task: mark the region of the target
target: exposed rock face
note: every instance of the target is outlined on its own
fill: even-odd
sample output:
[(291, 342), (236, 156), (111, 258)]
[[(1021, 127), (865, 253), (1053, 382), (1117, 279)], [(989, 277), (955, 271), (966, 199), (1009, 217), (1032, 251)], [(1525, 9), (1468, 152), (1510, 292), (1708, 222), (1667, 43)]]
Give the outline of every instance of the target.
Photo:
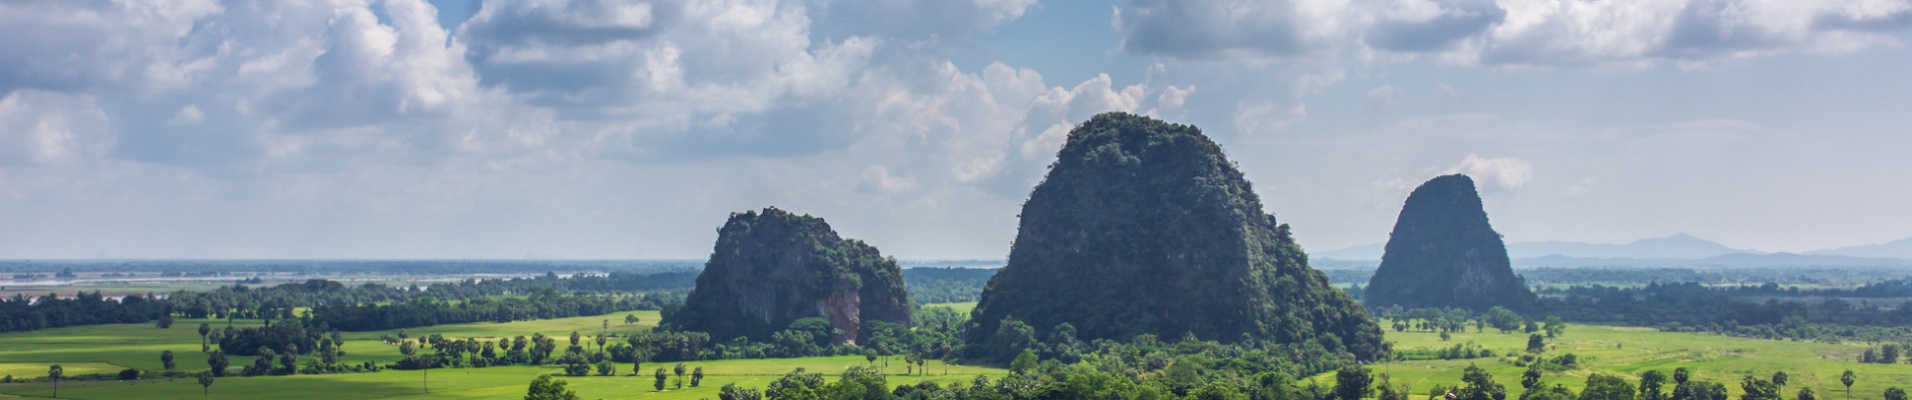
[(1307, 258), (1286, 227), (1266, 213), (1248, 181), (1224, 155), (1220, 147), (1195, 128), (1124, 113), (1099, 114), (1071, 131), (1044, 181), (1036, 186), (1022, 209), (1019, 231), (1006, 265), (986, 285), (967, 334), (971, 343), (989, 340), (1006, 316), (1029, 324), (1044, 338), (1063, 322), (1072, 325), (1081, 341), (1102, 338), (1125, 340), (1144, 333), (1172, 341), (1190, 332), (1202, 339), (1232, 342), (1245, 338), (1290, 343), (1311, 340), (1332, 333), (1354, 355), (1368, 360), (1382, 352), (1381, 333), (1365, 309), (1307, 265)]
[(1520, 311), (1533, 303), (1534, 297), (1522, 280), (1513, 274), (1504, 243), (1491, 226), (1473, 181), (1468, 176), (1455, 174), (1434, 178), (1414, 190), (1407, 199), (1388, 242), (1381, 263), (1366, 289), (1365, 298), (1370, 306), (1379, 307), (1395, 305), (1409, 308), (1432, 307), (1458, 307), (1482, 310), (1499, 305)]
[(772, 334), (799, 319), (817, 317), (828, 319), (843, 334), (834, 339), (840, 343), (854, 343), (860, 335), (867, 334), (867, 321), (885, 321), (908, 325), (912, 311), (899, 267), (873, 247), (857, 240), (841, 239), (822, 219), (804, 215), (799, 216), (773, 207), (757, 212), (734, 213), (722, 228), (711, 257), (681, 310), (665, 317), (664, 323), (682, 330), (709, 332), (713, 340), (725, 341), (737, 337), (747, 337), (754, 341), (769, 341)]

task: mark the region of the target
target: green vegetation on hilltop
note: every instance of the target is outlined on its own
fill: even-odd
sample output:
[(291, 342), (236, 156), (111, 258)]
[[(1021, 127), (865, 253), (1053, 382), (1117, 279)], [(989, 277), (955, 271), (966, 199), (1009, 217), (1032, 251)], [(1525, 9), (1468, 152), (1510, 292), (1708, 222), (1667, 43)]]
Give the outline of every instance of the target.
[(1265, 212), (1251, 185), (1217, 145), (1193, 126), (1172, 124), (1132, 114), (1110, 113), (1098, 115), (1073, 129), (1048, 174), (1024, 204), (1018, 233), (1006, 265), (987, 283), (967, 333), (968, 355), (1005, 362), (1029, 345), (1022, 338), (1051, 338), (1068, 331), (1075, 340), (1113, 339), (1124, 342), (1143, 335), (1167, 338), (1194, 337), (1231, 343), (1254, 340), (1285, 344), (1314, 343), (1326, 351), (1373, 360), (1384, 353), (1380, 331), (1363, 308), (1312, 267), (1287, 227)]

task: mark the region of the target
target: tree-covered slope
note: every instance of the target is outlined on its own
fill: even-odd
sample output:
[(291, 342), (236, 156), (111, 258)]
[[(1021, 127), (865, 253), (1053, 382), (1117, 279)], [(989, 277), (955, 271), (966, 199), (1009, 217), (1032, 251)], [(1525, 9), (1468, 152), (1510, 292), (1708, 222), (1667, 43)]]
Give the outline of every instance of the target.
[(877, 249), (857, 240), (840, 238), (823, 219), (790, 213), (773, 207), (757, 212), (734, 213), (722, 228), (711, 257), (681, 309), (664, 315), (664, 324), (673, 329), (708, 332), (715, 341), (745, 336), (754, 341), (770, 341), (772, 334), (800, 318), (823, 317), (842, 333), (837, 342), (852, 342), (868, 333), (868, 321), (883, 321), (908, 325), (911, 309), (900, 270), (893, 260), (883, 257)]
[(1382, 352), (1381, 333), (1364, 308), (1307, 265), (1307, 257), (1286, 227), (1265, 212), (1251, 185), (1217, 145), (1193, 126), (1172, 124), (1132, 114), (1112, 113), (1095, 116), (1072, 130), (1050, 171), (1024, 204), (1018, 233), (1006, 265), (988, 282), (973, 316), (967, 339), (973, 344), (990, 342), (1005, 318), (1014, 318), (1035, 328), (1037, 337), (1048, 337), (1060, 324), (1069, 323), (1082, 341), (1103, 338), (1126, 339), (1146, 333), (1172, 340), (1190, 333), (1202, 339), (1234, 342), (1246, 338), (1292, 343), (1328, 337), (1339, 339), (1323, 341), (1367, 360)]
[(1379, 307), (1397, 305), (1410, 308), (1427, 307), (1460, 307), (1481, 310), (1501, 305), (1515, 310), (1528, 309), (1535, 297), (1520, 279), (1513, 274), (1504, 243), (1491, 226), (1473, 181), (1468, 176), (1456, 174), (1434, 178), (1414, 190), (1406, 200), (1385, 250), (1382, 261), (1366, 289), (1365, 298), (1370, 306)]

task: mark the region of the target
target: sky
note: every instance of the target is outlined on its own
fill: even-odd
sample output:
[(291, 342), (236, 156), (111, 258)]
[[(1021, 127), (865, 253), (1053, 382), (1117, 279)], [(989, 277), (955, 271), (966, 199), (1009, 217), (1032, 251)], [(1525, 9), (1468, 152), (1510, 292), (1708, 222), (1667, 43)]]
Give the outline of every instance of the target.
[(1912, 0), (1337, 0), (1127, 0), (1111, 1), (957, 0), (369, 1), (25, 0), (0, 2), (0, 258), (311, 258), (568, 259), (705, 258), (728, 214), (771, 206), (822, 217), (841, 233), (902, 259), (1000, 259), (1008, 253), (1022, 200), (1041, 178), (1072, 125), (1098, 113), (1120, 110), (1198, 126), (1237, 161), (1276, 220), (1290, 224), (1304, 248), (1319, 251), (1384, 242), (1406, 194), (1428, 177), (1459, 172), (1476, 178), (1495, 227), (1509, 241), (1623, 242), (1684, 232), (1738, 248), (1794, 252), (1912, 238), (1912, 51)]

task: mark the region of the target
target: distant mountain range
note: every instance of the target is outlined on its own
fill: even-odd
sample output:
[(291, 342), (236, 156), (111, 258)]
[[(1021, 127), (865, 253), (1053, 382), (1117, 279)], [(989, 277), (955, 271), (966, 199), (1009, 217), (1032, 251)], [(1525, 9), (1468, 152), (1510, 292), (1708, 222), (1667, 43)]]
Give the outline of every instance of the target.
[[(1552, 241), (1514, 243), (1507, 246), (1509, 255), (1516, 266), (1527, 267), (1760, 267), (1836, 266), (1912, 267), (1912, 238), (1877, 244), (1807, 252), (1803, 254), (1785, 253), (1766, 253), (1753, 250), (1736, 249), (1711, 241), (1682, 233), (1666, 237), (1642, 239), (1623, 244), (1608, 244)], [(1311, 257), (1332, 263), (1343, 264), (1350, 262), (1380, 260), (1385, 244), (1371, 244), (1335, 250), (1311, 253)]]
[(1543, 257), (1554, 255), (1588, 258), (1681, 259), (1699, 259), (1737, 253), (1760, 253), (1756, 251), (1736, 249), (1711, 241), (1681, 233), (1666, 237), (1642, 239), (1623, 244), (1602, 244), (1552, 241), (1515, 243), (1508, 245), (1508, 257), (1517, 259)]
[(1857, 257), (1884, 257), (1891, 258), (1912, 259), (1912, 238), (1908, 238), (1885, 243), (1845, 247), (1835, 249), (1806, 252), (1810, 255), (1835, 255)]

